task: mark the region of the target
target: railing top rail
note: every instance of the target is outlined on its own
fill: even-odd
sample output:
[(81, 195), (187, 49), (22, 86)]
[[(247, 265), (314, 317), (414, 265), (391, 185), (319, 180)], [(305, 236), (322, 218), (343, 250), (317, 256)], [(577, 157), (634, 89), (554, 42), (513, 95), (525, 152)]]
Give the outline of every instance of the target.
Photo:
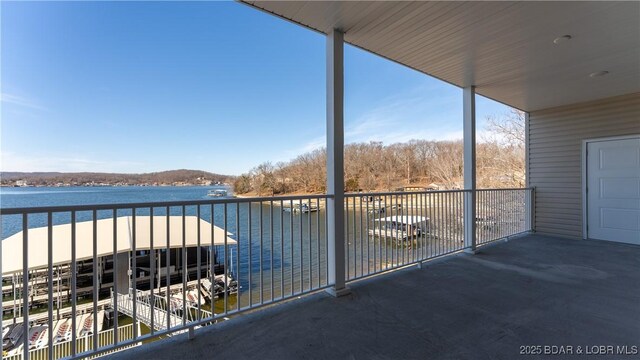
[(170, 201), (160, 202), (124, 203), (104, 204), (82, 205), (48, 206), (40, 207), (8, 208), (0, 208), (0, 215), (14, 215), (25, 214), (66, 212), (73, 211), (114, 210), (140, 208), (158, 208), (165, 207), (225, 204), (259, 202), (272, 201), (276, 202), (294, 200), (323, 199), (333, 198), (333, 195), (327, 194), (316, 194), (312, 195), (302, 195), (284, 196), (233, 198), (194, 200)]
[[(402, 191), (380, 192), (371, 192), (345, 193), (345, 196), (349, 197), (370, 196), (380, 196), (403, 195), (415, 195), (437, 193), (450, 193), (469, 192), (473, 191), (469, 189), (459, 189), (457, 190), (434, 190), (412, 191)], [(504, 191), (527, 190), (532, 190), (531, 186), (530, 188), (496, 188), (480, 189), (476, 189), (476, 191)]]
[(426, 191), (428, 190), (422, 191), (401, 191), (379, 192), (373, 192), (345, 193), (346, 198), (347, 197), (373, 196), (380, 196), (403, 195), (413, 195), (435, 193), (444, 193), (465, 192), (469, 192), (472, 190), (466, 190), (463, 189), (459, 190), (432, 190)]
[(476, 191), (514, 191), (531, 190), (535, 189), (532, 187), (529, 187), (525, 188), (486, 188), (476, 189)]

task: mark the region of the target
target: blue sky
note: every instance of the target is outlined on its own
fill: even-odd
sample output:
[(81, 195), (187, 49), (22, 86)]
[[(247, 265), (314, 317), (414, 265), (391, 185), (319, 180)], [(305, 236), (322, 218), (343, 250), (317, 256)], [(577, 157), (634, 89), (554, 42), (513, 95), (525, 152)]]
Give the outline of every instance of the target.
[[(286, 161), (303, 152), (322, 146), (325, 138), (325, 38), (321, 35), (240, 4), (231, 2), (3, 2), (1, 6), (1, 170), (6, 171), (72, 171), (147, 172), (181, 168), (198, 169), (227, 174), (239, 174), (265, 161)], [(457, 139), (462, 135), (462, 93), (460, 89), (353, 47), (345, 46), (345, 142), (376, 141), (390, 143), (415, 139)], [(486, 116), (508, 112), (508, 107), (480, 97), (477, 106), (480, 133)]]

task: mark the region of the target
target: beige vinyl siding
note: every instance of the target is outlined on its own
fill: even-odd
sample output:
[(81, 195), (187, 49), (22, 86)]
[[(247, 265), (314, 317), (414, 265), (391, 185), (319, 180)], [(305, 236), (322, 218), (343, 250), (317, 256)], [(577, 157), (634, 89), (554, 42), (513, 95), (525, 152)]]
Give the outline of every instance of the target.
[(527, 157), (528, 163), (529, 184), (536, 188), (535, 228), (537, 232), (573, 238), (582, 238), (582, 141), (588, 139), (627, 135), (640, 134), (640, 92), (586, 103), (536, 111), (529, 114), (528, 132), (529, 142)]

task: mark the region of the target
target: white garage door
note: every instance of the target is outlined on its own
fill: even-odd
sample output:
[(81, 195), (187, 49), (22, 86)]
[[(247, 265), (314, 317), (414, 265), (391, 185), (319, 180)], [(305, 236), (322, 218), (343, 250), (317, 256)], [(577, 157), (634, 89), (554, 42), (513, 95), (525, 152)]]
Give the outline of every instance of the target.
[(640, 138), (616, 140), (587, 142), (587, 232), (589, 238), (629, 243), (640, 245)]

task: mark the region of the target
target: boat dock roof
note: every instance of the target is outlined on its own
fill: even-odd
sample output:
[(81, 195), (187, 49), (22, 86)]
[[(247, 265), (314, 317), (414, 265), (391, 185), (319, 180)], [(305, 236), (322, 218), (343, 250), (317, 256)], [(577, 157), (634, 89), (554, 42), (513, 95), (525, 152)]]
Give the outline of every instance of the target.
[[(97, 248), (95, 250), (98, 257), (113, 255), (117, 240), (117, 252), (121, 253), (133, 251), (134, 231), (132, 216), (118, 217), (115, 225), (113, 218), (101, 219), (96, 221)], [(225, 245), (225, 231), (196, 216), (185, 216), (185, 247), (209, 246), (214, 245)], [(183, 248), (183, 216), (169, 216), (169, 241), (167, 241), (167, 216), (153, 216), (153, 249)], [(43, 227), (28, 229), (28, 269), (48, 267), (48, 227)], [(23, 271), (23, 230), (2, 241), (2, 275)], [(52, 237), (53, 265), (57, 265), (71, 263), (71, 224), (52, 225)], [(93, 221), (76, 222), (76, 262), (93, 258)], [(135, 250), (151, 250), (151, 216), (135, 216)], [(235, 245), (236, 241), (228, 236), (233, 234), (227, 232), (226, 245)], [(200, 223), (200, 236), (198, 236), (198, 219)], [(114, 226), (118, 227), (114, 237)]]

